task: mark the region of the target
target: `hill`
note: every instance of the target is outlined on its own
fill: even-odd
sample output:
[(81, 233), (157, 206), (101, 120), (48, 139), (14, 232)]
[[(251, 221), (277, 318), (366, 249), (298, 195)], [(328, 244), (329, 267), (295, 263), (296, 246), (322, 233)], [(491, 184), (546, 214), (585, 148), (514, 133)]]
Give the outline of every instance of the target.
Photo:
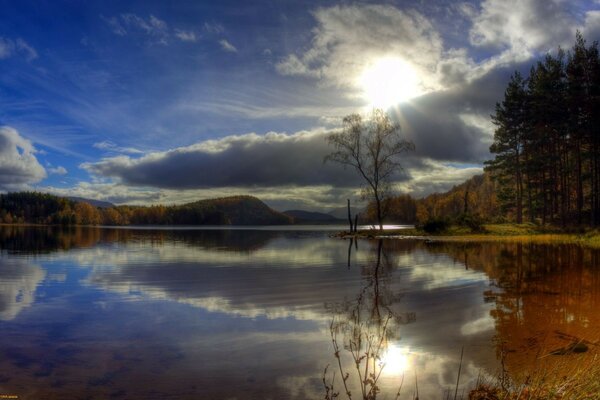
[(84, 198), (80, 197), (73, 196), (69, 196), (65, 198), (76, 203), (87, 203), (92, 205), (93, 206), (101, 208), (106, 208), (115, 207), (115, 205), (109, 202), (105, 201)]
[[(489, 172), (484, 173), (473, 177), (443, 193), (433, 193), (423, 198), (416, 199), (407, 194), (396, 196), (385, 200), (384, 207), (386, 214), (386, 223), (423, 223), (427, 221), (440, 219), (452, 221), (469, 216), (478, 220), (498, 222), (505, 217), (499, 206), (496, 194), (496, 185)], [(369, 204), (363, 216), (365, 222), (369, 223), (375, 220), (375, 209), (374, 204)]]
[(445, 193), (435, 193), (417, 201), (416, 218), (420, 223), (432, 219), (441, 218), (454, 219), (464, 215), (472, 215), (487, 221), (493, 221), (501, 218), (502, 213), (498, 204), (496, 193), (496, 185), (489, 172), (483, 174), (474, 176), (461, 184), (457, 185)]
[(329, 223), (333, 224), (342, 222), (343, 221), (329, 214), (322, 213), (318, 212), (313, 212), (302, 210), (287, 210), (282, 213), (293, 218), (295, 223), (318, 223), (320, 224)]
[[(348, 210), (346, 206), (342, 206), (344, 207), (333, 208), (335, 209), (330, 210), (327, 214), (337, 219), (342, 220), (347, 220)], [(361, 214), (364, 210), (356, 207), (351, 207), (351, 212), (352, 216), (353, 216), (357, 214)]]
[(286, 215), (272, 209), (256, 197), (244, 195), (242, 196), (235, 196), (213, 199), (202, 200), (176, 207), (180, 209), (192, 209), (203, 210), (210, 213), (215, 213), (220, 216), (222, 224), (229, 225), (277, 225), (293, 223), (293, 219)]

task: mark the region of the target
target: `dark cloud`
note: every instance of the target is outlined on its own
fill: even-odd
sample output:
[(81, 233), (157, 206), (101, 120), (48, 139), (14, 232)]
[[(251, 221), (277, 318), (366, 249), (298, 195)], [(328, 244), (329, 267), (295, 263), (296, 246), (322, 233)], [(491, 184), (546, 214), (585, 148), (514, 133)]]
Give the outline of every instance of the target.
[[(416, 144), (416, 155), (436, 160), (479, 163), (490, 158), (489, 147), (492, 133), (489, 115), (493, 112), (495, 103), (501, 100), (511, 73), (516, 69), (522, 69), (522, 65), (514, 65), (510, 67), (494, 69), (481, 77), (461, 86), (456, 86), (451, 89), (431, 93), (420, 97), (398, 108), (394, 113), (397, 119), (401, 121), (404, 133)], [(470, 118), (490, 126), (483, 127), (470, 121)]]
[(343, 186), (355, 186), (361, 183), (354, 172), (335, 164), (323, 162), (325, 156), (330, 150), (325, 140), (325, 131), (313, 133), (282, 134), (270, 133), (261, 136), (254, 134), (227, 137), (216, 141), (209, 141), (160, 153), (153, 153), (138, 159), (123, 156), (104, 159), (98, 162), (82, 164), (84, 168), (94, 175), (117, 178), (127, 185), (150, 186), (169, 189), (221, 187), (264, 187), (329, 184)]

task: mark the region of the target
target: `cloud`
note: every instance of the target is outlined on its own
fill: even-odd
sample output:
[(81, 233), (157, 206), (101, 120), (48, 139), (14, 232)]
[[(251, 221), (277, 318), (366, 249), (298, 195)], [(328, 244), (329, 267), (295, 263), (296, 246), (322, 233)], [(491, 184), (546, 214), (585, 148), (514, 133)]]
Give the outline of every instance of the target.
[(6, 127), (0, 127), (0, 188), (6, 189), (15, 186), (38, 182), (46, 177), (46, 172), (35, 156), (36, 151), (30, 141), (20, 136), (14, 128)]
[(586, 13), (585, 18), (584, 26), (582, 30), (584, 36), (593, 40), (597, 40), (600, 39), (600, 10), (591, 10)]
[(116, 178), (123, 184), (173, 189), (184, 189), (220, 187), (237, 187), (294, 186), (331, 184), (347, 186), (359, 183), (354, 173), (331, 163), (323, 164), (323, 158), (329, 151), (325, 139), (325, 130), (311, 132), (306, 131), (290, 134), (270, 132), (264, 135), (250, 134), (230, 136), (217, 140), (209, 140), (192, 145), (162, 152), (155, 152), (136, 159), (126, 156), (105, 158), (97, 162), (81, 164), (83, 168), (96, 176)]
[(108, 17), (101, 16), (101, 17), (109, 27), (114, 34), (121, 36), (125, 36), (127, 33), (127, 31), (120, 21), (120, 17), (115, 16), (106, 18)]
[(114, 142), (107, 140), (104, 141), (93, 143), (93, 147), (98, 149), (105, 150), (111, 152), (130, 154), (143, 154), (143, 151), (132, 147), (125, 147), (117, 146)]
[(443, 91), (429, 93), (390, 110), (390, 114), (399, 120), (404, 134), (416, 144), (416, 155), (440, 161), (469, 162), (480, 163), (490, 158), (489, 148), (493, 135), (494, 127), (489, 122), (494, 105), (501, 97), (511, 73), (516, 69), (526, 69), (528, 64), (513, 64), (504, 68), (496, 67), (480, 77)]
[(422, 166), (417, 168), (411, 169), (411, 179), (407, 181), (399, 183), (396, 189), (402, 193), (409, 193), (415, 197), (419, 198), (435, 192), (439, 193), (444, 192), (474, 176), (483, 173), (483, 168), (475, 165), (456, 165), (438, 162), (431, 160), (424, 160)]
[[(216, 140), (210, 140), (166, 151), (148, 153), (138, 158), (125, 155), (106, 157), (96, 162), (88, 162), (80, 165), (96, 179), (97, 183), (83, 183), (72, 189), (78, 191), (78, 196), (101, 199), (115, 203), (134, 202), (145, 204), (159, 202), (170, 204), (194, 201), (200, 198), (211, 198), (242, 193), (255, 195), (279, 210), (297, 207), (309, 209), (320, 210), (335, 206), (348, 197), (358, 198), (362, 181), (352, 168), (345, 169), (337, 164), (323, 163), (323, 159), (331, 150), (324, 138), (329, 131), (323, 129), (312, 131), (303, 131), (292, 134), (270, 132), (264, 135), (250, 134), (229, 136)], [(444, 191), (483, 171), (479, 165), (436, 160), (426, 155), (441, 150), (443, 146), (430, 152), (424, 149), (421, 154), (407, 154), (401, 161), (405, 171), (399, 171), (394, 178), (396, 189), (421, 197), (434, 191)], [(432, 135), (420, 141), (440, 141), (439, 136)], [(464, 146), (463, 140), (457, 137), (457, 150)], [(476, 117), (468, 115), (469, 123), (479, 123)]]
[(357, 78), (374, 59), (389, 55), (402, 58), (418, 71), (419, 75), (423, 78), (422, 87), (427, 88), (440, 86), (431, 77), (436, 70), (438, 61), (442, 58), (443, 52), (442, 39), (429, 20), (417, 11), (409, 10), (401, 10), (395, 7), (386, 5), (356, 5), (354, 6), (338, 6), (318, 9), (313, 13), (318, 25), (313, 30), (312, 47), (298, 54), (291, 54), (276, 65), (277, 71), (284, 75), (298, 75), (319, 78), (323, 84), (351, 89), (357, 86)]
[(61, 175), (65, 175), (68, 173), (67, 169), (61, 166), (59, 166), (57, 167), (49, 168), (48, 171), (50, 174)]
[(14, 43), (12, 40), (1, 37), (0, 38), (0, 59), (5, 59), (10, 57), (13, 55), (15, 47)]
[(144, 18), (132, 13), (126, 13), (108, 18), (102, 16), (101, 18), (105, 21), (113, 33), (120, 36), (124, 36), (133, 33), (141, 34), (146, 36), (156, 43), (167, 44), (167, 41), (170, 35), (169, 28), (166, 22), (152, 15), (147, 18)]
[(37, 288), (43, 281), (46, 276), (46, 271), (41, 268), (37, 265), (28, 263), (20, 260), (10, 260), (2, 260), (0, 271), (0, 321), (9, 321), (14, 319), (20, 312), (34, 304), (35, 300), (35, 293)]
[(532, 51), (549, 51), (564, 43), (569, 43), (573, 38), (578, 24), (573, 15), (567, 8), (568, 3), (561, 0), (484, 0), (480, 6), (481, 10), (473, 19), (473, 26), (469, 33), (471, 43), (477, 46), (483, 46), (503, 49), (507, 48), (515, 52), (528, 54)]
[(309, 210), (322, 211), (337, 207), (345, 203), (347, 198), (360, 199), (360, 190), (356, 188), (345, 188), (322, 185), (317, 186), (255, 187), (222, 187), (202, 189), (160, 189), (148, 187), (135, 187), (113, 182), (80, 182), (76, 185), (68, 188), (47, 187), (37, 187), (38, 190), (55, 194), (61, 196), (74, 196), (111, 202), (115, 204), (147, 205), (154, 204), (182, 204), (204, 199), (232, 196), (243, 194), (256, 196), (273, 208), (281, 211), (298, 208)]
[(220, 43), (222, 49), (227, 52), (231, 52), (235, 53), (238, 51), (237, 48), (228, 41), (224, 39), (220, 39), (222, 40), (219, 40), (219, 45)]
[(177, 29), (175, 29), (174, 34), (176, 37), (182, 41), (189, 42), (196, 42), (197, 38), (195, 32), (191, 31), (185, 31)]
[(37, 51), (24, 40), (20, 38), (16, 38), (16, 44), (17, 50), (23, 54), (27, 60), (27, 61), (31, 61), (39, 57)]
[(9, 38), (5, 38), (0, 36), (0, 59), (6, 59), (18, 54), (22, 55), (27, 61), (31, 61), (39, 57), (37, 51), (24, 40), (21, 38), (17, 38), (15, 41)]
[[(77, 185), (66, 188), (60, 188), (49, 186), (39, 186), (35, 189), (42, 191), (65, 197), (72, 196), (110, 202), (114, 204), (142, 204), (146, 205), (159, 203), (166, 204), (172, 204), (186, 201), (173, 201), (177, 199), (176, 194), (169, 198), (164, 196), (163, 192), (155, 189), (147, 189), (133, 188), (115, 183), (89, 182), (79, 182)], [(196, 196), (195, 200), (199, 199)]]
[(224, 32), (225, 31), (224, 27), (220, 24), (213, 22), (205, 22), (203, 26), (204, 30), (209, 33), (214, 34), (220, 34)]

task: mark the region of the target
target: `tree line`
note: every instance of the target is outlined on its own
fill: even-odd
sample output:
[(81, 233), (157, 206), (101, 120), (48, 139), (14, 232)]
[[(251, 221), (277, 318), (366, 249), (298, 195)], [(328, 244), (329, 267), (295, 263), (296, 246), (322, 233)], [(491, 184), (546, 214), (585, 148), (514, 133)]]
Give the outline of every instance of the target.
[[(443, 193), (434, 193), (422, 198), (415, 198), (408, 194), (397, 195), (386, 198), (382, 206), (385, 218), (388, 222), (423, 225), (433, 221), (444, 221), (448, 223), (479, 222), (504, 222), (508, 220), (501, 210), (496, 193), (498, 185), (488, 171), (480, 175), (477, 175)], [(371, 201), (366, 208), (362, 216), (362, 222), (368, 223), (376, 220), (375, 206)]]
[(497, 197), (503, 212), (519, 223), (524, 221), (559, 224), (563, 226), (575, 224), (597, 226), (600, 221), (600, 60), (597, 41), (589, 45), (578, 31), (574, 47), (566, 52), (559, 48), (556, 55), (549, 55), (532, 66), (526, 78), (516, 71), (511, 77), (502, 101), (496, 105), (492, 120), (496, 127), (493, 144), (490, 149), (495, 156), (486, 166), (498, 184)]
[(31, 192), (15, 192), (0, 195), (0, 223), (26, 223), (60, 225), (222, 225), (237, 224), (241, 225), (256, 224), (286, 224), (294, 222), (291, 218), (273, 210), (256, 198), (249, 196), (232, 196), (224, 198), (204, 200), (180, 205), (125, 206), (98, 207), (83, 201), (77, 201), (45, 193)]

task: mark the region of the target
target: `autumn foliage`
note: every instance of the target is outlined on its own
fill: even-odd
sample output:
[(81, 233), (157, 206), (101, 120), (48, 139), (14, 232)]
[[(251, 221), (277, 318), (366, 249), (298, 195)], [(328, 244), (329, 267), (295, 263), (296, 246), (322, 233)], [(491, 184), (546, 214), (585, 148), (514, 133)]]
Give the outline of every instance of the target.
[(258, 199), (250, 196), (234, 196), (216, 199), (204, 200), (180, 205), (164, 206), (166, 205), (98, 207), (83, 201), (76, 201), (48, 194), (31, 192), (0, 194), (0, 223), (23, 223), (69, 225), (216, 225), (287, 224), (293, 222), (291, 218), (270, 208)]

